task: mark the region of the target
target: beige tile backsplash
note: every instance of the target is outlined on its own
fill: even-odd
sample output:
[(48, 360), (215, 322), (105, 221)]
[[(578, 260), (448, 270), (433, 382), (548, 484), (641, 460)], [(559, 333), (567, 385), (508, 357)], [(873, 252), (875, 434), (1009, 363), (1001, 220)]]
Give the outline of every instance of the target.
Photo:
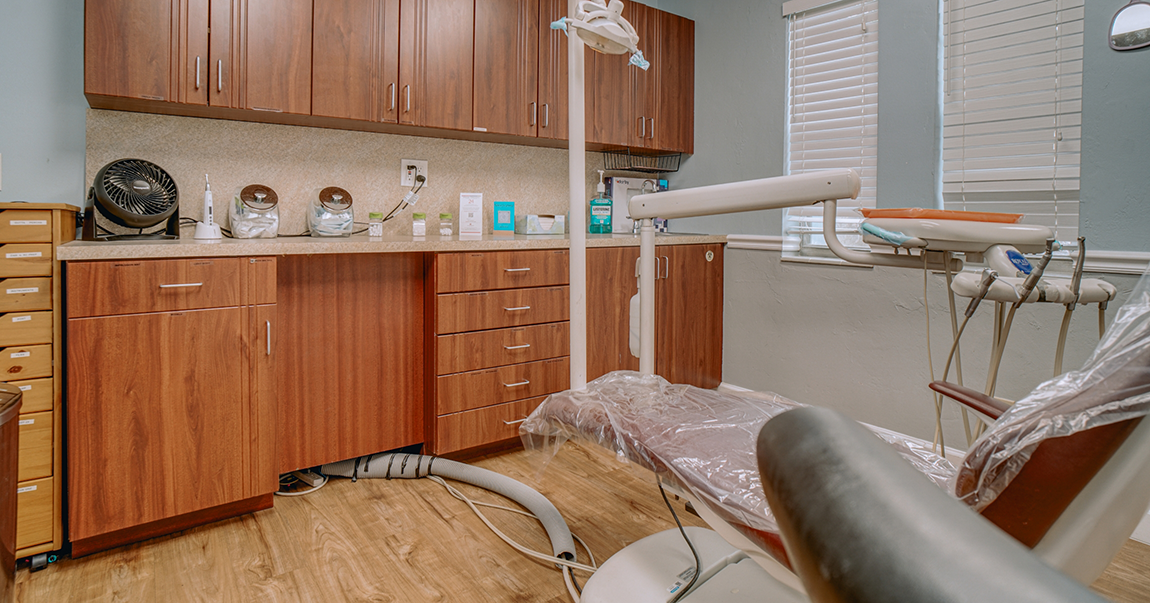
[[(280, 234), (294, 234), (306, 231), (305, 211), (318, 190), (327, 186), (341, 186), (353, 196), (356, 222), (367, 222), (368, 212), (389, 212), (408, 189), (399, 185), (401, 159), (427, 159), (429, 177), (416, 205), (384, 225), (385, 234), (410, 234), (412, 212), (426, 212), (428, 232), (438, 229), (438, 214), (452, 212), (458, 225), (459, 194), (465, 192), (483, 192), (486, 232), (491, 230), (493, 201), (514, 201), (516, 214), (565, 214), (568, 202), (567, 150), (374, 133), (88, 109), (87, 116), (86, 183), (107, 163), (122, 158), (141, 158), (158, 165), (174, 177), (180, 193), (180, 216), (201, 219), (205, 172), (211, 179), (217, 221), (226, 226), (227, 205), (239, 189), (250, 184), (265, 184), (277, 192), (280, 202)], [(603, 161), (600, 153), (586, 153), (588, 195), (593, 195)], [(191, 237), (191, 228), (183, 228), (182, 237)]]

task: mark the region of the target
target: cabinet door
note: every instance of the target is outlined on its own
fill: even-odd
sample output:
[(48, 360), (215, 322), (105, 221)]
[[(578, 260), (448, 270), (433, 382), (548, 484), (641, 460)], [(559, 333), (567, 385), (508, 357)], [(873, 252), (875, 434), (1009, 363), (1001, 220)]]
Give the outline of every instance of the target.
[(85, 93), (166, 101), (175, 101), (172, 73), (178, 56), (178, 21), (174, 7), (177, 0), (106, 0), (85, 3), (85, 36), (84, 43)]
[[(658, 34), (659, 15), (660, 11), (638, 3), (631, 3), (628, 19), (640, 37), (639, 48), (651, 62), (651, 66), (647, 71), (627, 64), (627, 69), (631, 78), (632, 94), (631, 119), (634, 123), (630, 147), (654, 147), (654, 130), (656, 117), (658, 73), (656, 66), (664, 58), (661, 50), (664, 45)], [(618, 57), (623, 58), (625, 63), (628, 57)]]
[(330, 0), (316, 3), (313, 21), (312, 115), (396, 123), (397, 118), (399, 30), (399, 0)]
[(474, 6), (473, 0), (400, 0), (400, 67), (399, 122), (422, 126), (466, 130), (472, 130)]
[(537, 99), (538, 57), (538, 27), (539, 0), (486, 0), (475, 4), (474, 35), (474, 87), (473, 126), (475, 130), (523, 136), (535, 136), (538, 128), (539, 111)]
[(234, 38), (241, 30), (238, 24), (242, 15), (242, 0), (210, 0), (209, 16), (210, 30), (208, 52), (208, 104), (217, 107), (240, 107), (238, 89), (241, 82), (240, 53), (232, 50), (240, 48), (240, 44), (234, 43)]
[(656, 325), (658, 336), (656, 340), (656, 372), (673, 383), (689, 384), (704, 388), (714, 388), (720, 384), (722, 371), (722, 357), (723, 246), (719, 244), (662, 246), (657, 248), (662, 278), (656, 281)]
[(243, 28), (240, 37), (243, 71), (243, 108), (300, 114), (311, 114), (312, 22), (312, 0), (244, 0)]
[(73, 541), (243, 499), (247, 468), (243, 427), (245, 423), (244, 350), (240, 308), (216, 309), (69, 320), (68, 434), (70, 534)]
[(178, 31), (179, 41), (179, 66), (177, 76), (177, 99), (180, 103), (203, 105), (208, 105), (210, 82), (209, 25), (209, 0), (186, 0), (178, 4), (181, 25)]
[(248, 486), (247, 496), (255, 496), (276, 491), (278, 487), (278, 466), (276, 460), (276, 403), (278, 387), (275, 366), (277, 343), (277, 305), (255, 305), (249, 308), (249, 331), (247, 340), (252, 343), (249, 353), (251, 362), (250, 401), (247, 422), (247, 438), (253, 467), (247, 472)]
[(694, 105), (694, 21), (656, 10), (658, 21), (658, 60), (652, 60), (652, 70), (657, 72), (657, 106), (656, 117), (650, 125), (651, 146), (660, 150), (693, 153)]
[(567, 15), (567, 0), (540, 0), (539, 41), (538, 55), (539, 59), (538, 124), (537, 133), (540, 138), (564, 140), (568, 137), (567, 131), (568, 125), (567, 109), (568, 101), (568, 59), (567, 36), (563, 31), (550, 29), (550, 24)]
[(587, 249), (587, 379), (592, 380), (614, 370), (639, 370), (639, 360), (630, 354), (629, 342), (629, 300), (637, 291), (635, 267), (639, 254), (639, 247), (604, 247)]

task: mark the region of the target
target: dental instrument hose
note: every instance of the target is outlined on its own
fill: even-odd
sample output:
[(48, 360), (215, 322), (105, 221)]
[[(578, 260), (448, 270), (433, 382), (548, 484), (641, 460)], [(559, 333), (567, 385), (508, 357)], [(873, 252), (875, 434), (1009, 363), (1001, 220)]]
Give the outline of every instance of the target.
[[(942, 380), (947, 381), (951, 363), (957, 352), (960, 339), (970, 319), (974, 314), (981, 302), (989, 292), (991, 286), (998, 277), (997, 272), (988, 268), (983, 270), (978, 293), (971, 300), (964, 313), (964, 318), (956, 334), (945, 365)], [(972, 444), (974, 439), (970, 427), (966, 406), (961, 406), (967, 445)], [(960, 377), (959, 385), (963, 385)], [(952, 310), (952, 317), (956, 313)]]
[(985, 395), (994, 396), (997, 380), (997, 376), (1014, 316), (1017, 310), (1029, 296), (1037, 285), (1052, 256), (1055, 239), (1047, 239), (1046, 244), (1046, 249), (1038, 264), (1025, 279), (1022, 286), (1022, 290), (1019, 294), (1019, 299), (1012, 304), (1007, 316), (999, 341), (991, 360), (990, 370), (988, 374)]
[(1074, 297), (1073, 301), (1067, 303), (1063, 317), (1056, 349), (1054, 369), (1054, 376), (1056, 377), (1062, 374), (1062, 370), (1066, 341), (1071, 317), (1080, 296), (1080, 288), (1085, 256), (1085, 237), (1080, 236), (1077, 240), (1079, 253), (1075, 267), (1071, 287), (1071, 291)]

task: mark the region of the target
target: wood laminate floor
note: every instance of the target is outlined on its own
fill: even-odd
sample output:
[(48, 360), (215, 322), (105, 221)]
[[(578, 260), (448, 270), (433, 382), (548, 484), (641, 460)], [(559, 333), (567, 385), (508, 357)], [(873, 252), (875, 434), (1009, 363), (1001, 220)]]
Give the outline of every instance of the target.
[[(119, 602), (249, 601), (508, 602), (568, 602), (561, 575), (552, 565), (525, 557), (497, 539), (463, 503), (429, 480), (333, 480), (323, 489), (302, 497), (277, 497), (275, 508), (74, 560), (67, 557), (35, 574), (21, 568), (17, 576), (17, 600), (26, 603), (76, 601)], [(512, 452), (471, 461), (534, 486), (560, 509), (573, 532), (585, 540), (599, 562), (634, 540), (674, 526), (649, 473), (617, 462), (604, 451), (569, 444), (540, 475), (536, 461), (524, 452)], [(1150, 601), (1150, 546), (1130, 541), (1094, 588), (1105, 597), (1120, 602)], [(550, 551), (543, 529), (532, 519), (492, 509), (487, 514), (512, 537), (537, 550)], [(480, 501), (503, 502), (497, 496), (462, 484), (459, 488)], [(675, 502), (675, 506), (685, 524), (704, 525)]]

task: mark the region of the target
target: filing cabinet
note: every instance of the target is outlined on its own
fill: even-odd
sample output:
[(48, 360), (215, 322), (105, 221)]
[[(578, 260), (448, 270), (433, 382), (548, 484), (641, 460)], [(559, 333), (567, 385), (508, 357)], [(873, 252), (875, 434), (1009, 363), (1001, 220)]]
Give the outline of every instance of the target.
[(56, 246), (75, 239), (75, 206), (60, 204), (0, 203), (0, 379), (22, 389), (23, 401), (19, 423), (20, 440), (17, 497), (17, 557), (22, 558), (60, 549), (64, 543), (62, 516), (62, 348), (62, 272), (55, 253)]
[(427, 446), (434, 455), (451, 453), (505, 442), (518, 437), (518, 424), (550, 394), (569, 388), (569, 361), (568, 250), (543, 250), (449, 253), (437, 254), (432, 261), (428, 302), (432, 327), (429, 331), (428, 396)]

